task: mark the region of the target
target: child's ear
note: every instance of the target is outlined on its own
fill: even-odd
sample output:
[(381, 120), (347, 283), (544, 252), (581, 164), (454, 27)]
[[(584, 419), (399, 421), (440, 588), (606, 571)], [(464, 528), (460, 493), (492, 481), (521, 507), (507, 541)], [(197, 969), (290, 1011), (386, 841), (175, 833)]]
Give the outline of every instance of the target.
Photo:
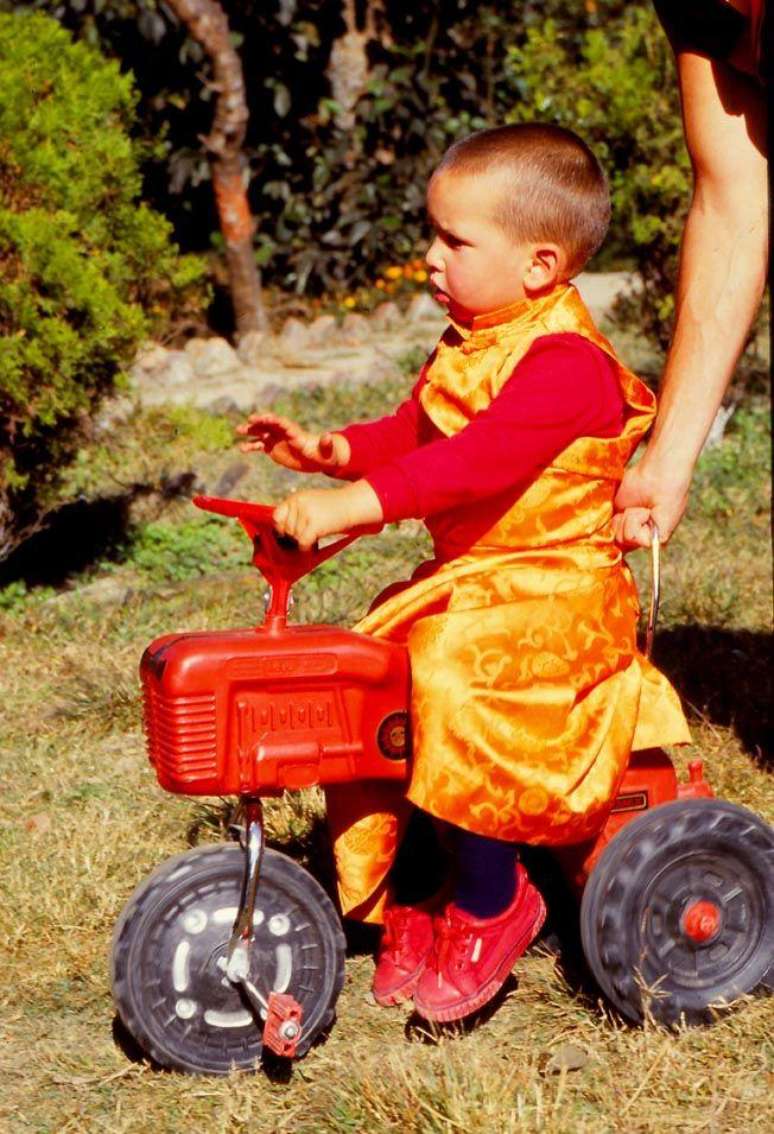
[(558, 244), (550, 243), (543, 243), (533, 246), (525, 271), (524, 282), (525, 292), (539, 291), (553, 286), (558, 282), (565, 267), (566, 257)]

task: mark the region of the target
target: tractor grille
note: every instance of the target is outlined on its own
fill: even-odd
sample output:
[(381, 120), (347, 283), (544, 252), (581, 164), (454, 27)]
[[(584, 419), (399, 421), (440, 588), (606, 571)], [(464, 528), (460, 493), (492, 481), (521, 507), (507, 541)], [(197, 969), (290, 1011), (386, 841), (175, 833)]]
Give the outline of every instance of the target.
[(160, 780), (182, 781), (192, 784), (201, 780), (210, 780), (217, 775), (217, 759), (215, 698), (213, 694), (172, 697), (162, 695), (151, 680), (144, 682), (144, 720), (149, 758), (155, 766)]

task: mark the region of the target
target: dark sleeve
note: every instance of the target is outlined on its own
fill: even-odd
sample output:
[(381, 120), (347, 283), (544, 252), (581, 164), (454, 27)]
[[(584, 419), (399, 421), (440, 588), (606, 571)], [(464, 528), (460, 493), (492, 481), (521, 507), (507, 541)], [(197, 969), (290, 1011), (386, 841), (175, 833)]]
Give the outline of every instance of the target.
[(745, 16), (723, 0), (654, 0), (654, 8), (675, 51), (688, 50), (720, 60), (728, 58), (742, 34), (747, 22)]
[(544, 335), (532, 345), (494, 401), (455, 436), (436, 439), (376, 469), (366, 476), (379, 498), (387, 521), (426, 516), (496, 494), (518, 484), (526, 485), (568, 445), (581, 436), (616, 436), (623, 426), (624, 404), (615, 363), (600, 349), (578, 334)]
[(338, 475), (344, 479), (353, 480), (415, 449), (419, 443), (420, 408), (418, 394), (424, 382), (425, 366), (409, 398), (398, 406), (394, 412), (374, 421), (353, 424), (337, 432), (344, 434), (350, 445), (350, 459), (348, 464)]

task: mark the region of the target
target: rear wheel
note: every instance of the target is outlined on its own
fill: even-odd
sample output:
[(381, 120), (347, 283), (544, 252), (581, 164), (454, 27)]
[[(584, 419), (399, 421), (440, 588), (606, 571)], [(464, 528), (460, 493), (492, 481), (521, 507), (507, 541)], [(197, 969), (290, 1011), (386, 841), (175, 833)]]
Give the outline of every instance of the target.
[(630, 822), (607, 846), (587, 884), (581, 905), (581, 935), (587, 962), (604, 993), (624, 1015), (639, 1022), (647, 1012), (663, 1024), (710, 1021), (714, 1009), (770, 983), (774, 974), (774, 831), (753, 813), (723, 800), (693, 799), (662, 805)]
[[(137, 888), (120, 916), (114, 935), (112, 954), (112, 982), (115, 1005), (124, 1024), (143, 1049), (161, 1066), (189, 1072), (227, 1074), (232, 1068), (253, 1069), (262, 1054), (262, 1026), (240, 989), (225, 977), (227, 949), (240, 898), (245, 856), (236, 844), (197, 848), (168, 860)], [(290, 993), (302, 1007), (302, 1033), (295, 1054), (303, 1056), (319, 1033), (331, 1023), (344, 976), (344, 939), (338, 916), (328, 896), (306, 870), (282, 854), (268, 849), (263, 858), (254, 919), (255, 938), (251, 958), (251, 979), (265, 1000), (271, 991)]]

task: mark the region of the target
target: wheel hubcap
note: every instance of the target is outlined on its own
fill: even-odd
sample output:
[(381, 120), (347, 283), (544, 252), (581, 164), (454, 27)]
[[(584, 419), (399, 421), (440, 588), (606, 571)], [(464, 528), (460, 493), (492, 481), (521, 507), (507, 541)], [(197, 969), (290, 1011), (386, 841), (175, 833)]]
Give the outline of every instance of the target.
[(722, 924), (722, 914), (716, 903), (706, 900), (698, 900), (691, 903), (684, 911), (681, 921), (681, 927), (684, 934), (697, 944), (703, 944), (710, 941), (718, 935)]

